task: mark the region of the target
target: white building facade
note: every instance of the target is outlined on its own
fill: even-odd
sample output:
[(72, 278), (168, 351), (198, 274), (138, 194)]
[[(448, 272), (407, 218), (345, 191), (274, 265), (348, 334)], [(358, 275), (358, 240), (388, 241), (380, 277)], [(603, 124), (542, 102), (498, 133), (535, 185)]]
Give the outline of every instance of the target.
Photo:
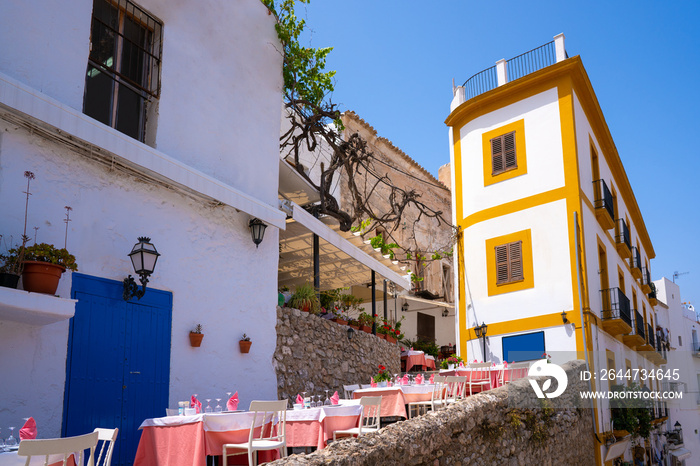
[[(282, 99), (281, 57), (273, 17), (259, 0), (197, 2), (77, 0), (62, 3), (8, 1), (0, 5), (0, 186), (0, 231), (6, 244), (18, 242), (23, 230), (27, 171), (34, 172), (27, 216), (28, 244), (44, 242), (66, 247), (77, 259), (78, 273), (64, 272), (55, 297), (0, 287), (0, 370), (4, 375), (0, 393), (6, 404), (0, 415), (0, 426), (21, 426), (22, 417), (35, 417), (41, 439), (85, 433), (95, 427), (120, 428), (120, 446), (113, 464), (131, 464), (139, 436), (136, 429), (144, 418), (165, 415), (164, 409), (197, 393), (200, 399), (226, 398), (226, 392), (238, 391), (244, 407), (254, 398), (276, 399), (276, 375), (271, 363), (276, 343), (278, 228), (284, 228), (284, 214), (277, 209), (279, 110)], [(148, 236), (161, 254), (143, 299), (122, 299), (122, 279), (134, 272), (127, 256), (139, 236)], [(249, 221), (258, 217), (269, 226), (259, 248), (252, 242)], [(201, 348), (191, 348), (187, 334), (199, 323), (205, 336)], [(241, 354), (237, 343), (244, 332), (254, 341), (250, 354)], [(64, 205), (72, 208), (66, 231)]]

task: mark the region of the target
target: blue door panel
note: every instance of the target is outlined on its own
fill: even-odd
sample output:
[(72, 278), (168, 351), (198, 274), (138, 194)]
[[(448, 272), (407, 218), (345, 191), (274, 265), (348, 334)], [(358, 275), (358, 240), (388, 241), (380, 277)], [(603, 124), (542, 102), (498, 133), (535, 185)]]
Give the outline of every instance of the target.
[(144, 419), (163, 416), (168, 403), (172, 302), (172, 293), (149, 289), (141, 300), (124, 301), (122, 297), (123, 286), (121, 282), (80, 274), (73, 274), (72, 298), (79, 300), (70, 325), (63, 427), (63, 436), (78, 435), (92, 431), (95, 427), (120, 428), (112, 463), (116, 465), (132, 465), (140, 437), (138, 427)]

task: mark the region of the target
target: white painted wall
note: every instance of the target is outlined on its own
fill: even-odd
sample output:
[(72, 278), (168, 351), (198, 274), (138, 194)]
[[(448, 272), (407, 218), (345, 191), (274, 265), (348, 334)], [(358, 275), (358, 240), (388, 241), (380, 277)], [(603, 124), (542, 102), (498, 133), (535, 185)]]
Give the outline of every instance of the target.
[[(282, 79), (279, 45), (274, 28), (274, 18), (259, 0), (240, 0), (234, 3), (215, 0), (181, 1), (143, 0), (136, 3), (163, 22), (163, 55), (155, 146), (163, 152), (270, 204), (276, 204), (278, 171), (277, 160), (268, 158), (271, 153), (278, 154), (278, 140), (268, 135), (279, 134)], [(92, 2), (88, 0), (69, 0), (62, 2), (28, 2), (10, 0), (0, 5), (0, 71), (78, 110), (82, 110), (84, 85), (89, 49)]]
[[(63, 206), (70, 205), (72, 209), (67, 248), (76, 256), (81, 273), (120, 281), (133, 271), (127, 255), (139, 236), (149, 234), (161, 255), (148, 287), (173, 291), (173, 312), (170, 399), (171, 406), (197, 392), (203, 398), (223, 397), (225, 392), (238, 390), (244, 407), (254, 398), (276, 399), (276, 378), (271, 362), (276, 342), (275, 324), (277, 248), (278, 230), (269, 228), (258, 250), (249, 238), (248, 215), (227, 207), (213, 207), (164, 188), (141, 182), (128, 175), (102, 167), (58, 145), (0, 121), (0, 196), (5, 202), (0, 231), (22, 233), (25, 181), (24, 170), (32, 170), (36, 175), (31, 187), (28, 228), (38, 225), (37, 240), (62, 245), (64, 240)], [(0, 397), (6, 401), (4, 410), (0, 411), (0, 426), (16, 425), (27, 415), (35, 416), (42, 437), (59, 436), (66, 360), (67, 326), (66, 322), (43, 327), (0, 323), (0, 372), (8, 374), (0, 388)], [(201, 349), (190, 348), (188, 333), (198, 323), (203, 324), (205, 336)], [(237, 340), (244, 331), (254, 342), (250, 354), (240, 355)], [(69, 298), (71, 285), (69, 272), (60, 281), (58, 295)], [(14, 354), (18, 360), (4, 356)]]
[[(473, 327), (475, 322), (491, 323), (508, 321), (569, 310), (573, 308), (573, 294), (571, 288), (571, 274), (565, 200), (560, 200), (478, 223), (468, 228), (464, 233), (465, 251), (465, 266), (468, 285), (467, 303), (472, 305), (467, 311), (467, 327)], [(486, 239), (531, 228), (533, 260), (534, 288), (496, 295), (488, 297), (488, 279), (486, 271)]]
[[(554, 88), (476, 118), (460, 128), (462, 164), (461, 169), (464, 216), (498, 205), (563, 186), (564, 182), (564, 173), (557, 89)], [(527, 174), (484, 187), (482, 134), (491, 130), (524, 118), (527, 165)]]

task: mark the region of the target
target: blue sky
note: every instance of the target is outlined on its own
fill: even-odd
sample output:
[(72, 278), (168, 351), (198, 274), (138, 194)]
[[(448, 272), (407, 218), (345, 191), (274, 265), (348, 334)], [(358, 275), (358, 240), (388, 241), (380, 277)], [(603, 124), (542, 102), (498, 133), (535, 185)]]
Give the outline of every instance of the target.
[(565, 33), (568, 56), (580, 55), (593, 86), (624, 165), (657, 255), (651, 264), (652, 280), (673, 276), (674, 271), (690, 273), (678, 277), (682, 299), (700, 307), (700, 247), (696, 242), (700, 233), (700, 186), (697, 181), (700, 167), (700, 69), (700, 2), (602, 1), (571, 2), (535, 1), (442, 1), (312, 0), (310, 5), (297, 5), (297, 15), (306, 18), (310, 44), (316, 47), (333, 46), (326, 68), (337, 71), (333, 100), (343, 110), (353, 110), (387, 138), (436, 176), (439, 166), (449, 162), (447, 131), (444, 121), (449, 112), (452, 78), (458, 85), (502, 58), (509, 59), (552, 40), (557, 33)]

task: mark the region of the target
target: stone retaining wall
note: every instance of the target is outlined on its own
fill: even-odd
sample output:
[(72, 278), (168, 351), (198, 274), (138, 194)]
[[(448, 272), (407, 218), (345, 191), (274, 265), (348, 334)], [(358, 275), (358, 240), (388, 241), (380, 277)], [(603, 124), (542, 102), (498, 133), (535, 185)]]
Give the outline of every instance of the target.
[[(569, 385), (557, 405), (582, 406), (565, 408), (551, 408), (553, 400), (538, 400), (527, 379), (518, 380), (507, 386), (469, 397), (442, 410), (390, 425), (375, 433), (365, 435), (359, 439), (345, 439), (332, 444), (323, 450), (307, 455), (295, 455), (270, 463), (272, 465), (337, 465), (341, 466), (378, 465), (482, 465), (595, 465), (592, 421), (592, 410), (587, 406), (576, 402), (578, 391), (587, 389), (587, 385), (580, 380), (579, 373), (586, 365), (581, 361), (573, 361), (562, 366), (568, 374)], [(532, 408), (515, 408), (512, 403), (515, 392), (519, 398), (529, 397)]]
[(363, 383), (369, 384), (370, 378), (377, 373), (379, 364), (385, 365), (391, 374), (398, 373), (400, 369), (400, 351), (397, 344), (391, 344), (371, 334), (359, 331), (355, 332), (352, 341), (348, 339), (347, 331), (349, 327), (294, 309), (277, 307), (277, 345), (273, 361), (277, 373), (278, 393), (279, 399), (293, 399), (302, 391), (315, 395), (324, 394), (324, 390), (337, 391), (343, 398), (343, 385)]

